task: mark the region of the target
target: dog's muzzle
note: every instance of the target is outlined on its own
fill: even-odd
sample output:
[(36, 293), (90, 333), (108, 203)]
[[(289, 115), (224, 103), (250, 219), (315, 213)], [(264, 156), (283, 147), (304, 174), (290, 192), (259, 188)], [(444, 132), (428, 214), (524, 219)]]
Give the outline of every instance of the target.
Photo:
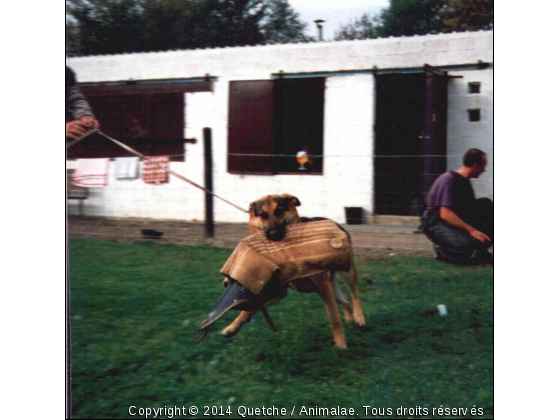
[[(255, 311), (260, 310), (263, 314), (273, 332), (277, 331), (273, 321), (267, 311), (265, 305), (272, 301), (281, 299), (286, 296), (287, 289), (280, 287), (280, 279), (278, 271), (267, 284), (260, 294), (256, 294), (252, 292), (233, 279), (229, 279), (225, 282), (226, 288), (207, 317), (196, 329), (193, 337), (193, 341), (200, 342), (205, 338), (209, 327), (225, 315), (230, 310)], [(197, 339), (197, 334), (201, 330), (203, 335)]]
[(275, 241), (279, 241), (283, 239), (286, 234), (286, 225), (287, 224), (283, 223), (275, 226), (271, 229), (267, 229), (265, 233), (266, 237), (270, 240)]

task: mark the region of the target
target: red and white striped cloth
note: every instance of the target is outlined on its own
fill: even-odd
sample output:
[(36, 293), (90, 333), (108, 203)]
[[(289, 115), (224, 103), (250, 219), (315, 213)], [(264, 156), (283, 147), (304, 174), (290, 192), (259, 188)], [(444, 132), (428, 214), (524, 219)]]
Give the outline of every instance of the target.
[(109, 159), (105, 158), (100, 158), (96, 159), (77, 159), (75, 171), (72, 178), (75, 185), (86, 187), (103, 187), (107, 186), (107, 177), (109, 165)]
[[(142, 180), (147, 183), (152, 184), (160, 184), (169, 182), (169, 177), (168, 173), (159, 167), (150, 162), (144, 159), (142, 167)], [(169, 168), (169, 156), (147, 156), (147, 159), (156, 163), (167, 169)]]

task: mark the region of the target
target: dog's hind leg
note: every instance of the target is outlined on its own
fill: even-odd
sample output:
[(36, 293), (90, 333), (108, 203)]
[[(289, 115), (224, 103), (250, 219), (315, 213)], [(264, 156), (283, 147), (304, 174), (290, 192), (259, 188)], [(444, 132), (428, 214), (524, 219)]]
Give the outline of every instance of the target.
[[(334, 271), (331, 275), (331, 281), (333, 288), (333, 293), (334, 291), (336, 301), (342, 306), (344, 313), (345, 319), (348, 323), (353, 320), (352, 306), (351, 305), (347, 298), (341, 290), (338, 284), (335, 279), (335, 274)], [(347, 274), (342, 272), (337, 274), (341, 274), (347, 279)]]
[(244, 324), (249, 323), (256, 311), (241, 311), (240, 315), (228, 326), (221, 331), (221, 334), (225, 337), (232, 337), (237, 334)]
[(316, 276), (314, 279), (318, 287), (318, 292), (324, 303), (329, 320), (332, 328), (335, 346), (341, 348), (347, 348), (347, 344), (340, 315), (337, 308), (335, 295), (329, 273), (324, 273)]
[(366, 323), (362, 308), (361, 301), (358, 289), (358, 277), (356, 269), (354, 263), (348, 273), (348, 278), (347, 283), (351, 293), (352, 306), (353, 310), (353, 316), (354, 320), (357, 324), (362, 326), (366, 325)]

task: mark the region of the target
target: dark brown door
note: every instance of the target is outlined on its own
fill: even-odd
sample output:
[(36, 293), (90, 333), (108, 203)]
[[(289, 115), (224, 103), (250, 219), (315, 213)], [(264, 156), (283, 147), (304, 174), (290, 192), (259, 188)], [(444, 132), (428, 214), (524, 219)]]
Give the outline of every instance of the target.
[(447, 74), (426, 64), (423, 73), (377, 75), (376, 80), (375, 153), (375, 181), (374, 208), (375, 214), (416, 216), (420, 215), (427, 191), (437, 176), (446, 170)]
[(422, 146), (419, 136), (423, 129), (424, 122), (423, 113), (425, 98), (425, 82), (423, 73), (412, 74), (390, 74), (376, 76), (376, 94), (374, 182), (375, 187), (374, 202), (375, 214), (384, 215), (391, 215), (414, 216), (419, 215), (422, 204), (421, 186), (423, 177)]
[(273, 158), (275, 153), (274, 144), (274, 81), (270, 80), (263, 81), (230, 81), (228, 132), (228, 172), (237, 173), (272, 173), (274, 168), (274, 162)]
[(447, 86), (448, 80), (446, 72), (437, 69), (425, 64), (425, 97), (424, 124), (421, 136), (423, 163), (422, 191), (424, 198), (435, 179), (442, 173), (446, 171), (447, 163), (446, 157), (447, 151)]

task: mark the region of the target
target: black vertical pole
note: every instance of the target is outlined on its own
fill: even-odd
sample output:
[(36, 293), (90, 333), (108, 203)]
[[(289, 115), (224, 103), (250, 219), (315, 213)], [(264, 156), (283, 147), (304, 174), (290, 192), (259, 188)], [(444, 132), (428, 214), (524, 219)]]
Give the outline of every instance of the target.
[[(210, 128), (203, 128), (204, 146), (204, 160), (205, 182), (205, 188), (210, 191), (213, 191), (212, 166), (212, 133)], [(213, 238), (214, 236), (213, 198), (213, 196), (206, 192), (205, 195), (205, 236), (208, 238)]]

